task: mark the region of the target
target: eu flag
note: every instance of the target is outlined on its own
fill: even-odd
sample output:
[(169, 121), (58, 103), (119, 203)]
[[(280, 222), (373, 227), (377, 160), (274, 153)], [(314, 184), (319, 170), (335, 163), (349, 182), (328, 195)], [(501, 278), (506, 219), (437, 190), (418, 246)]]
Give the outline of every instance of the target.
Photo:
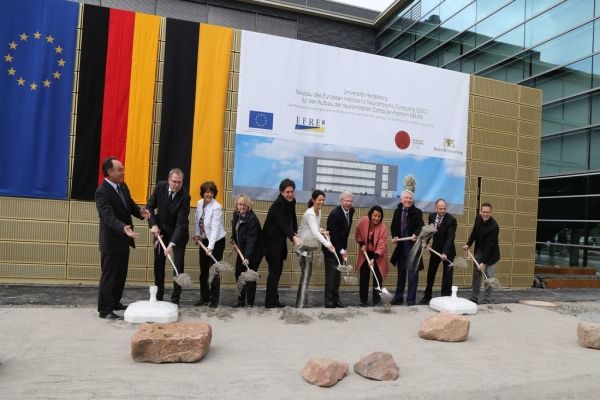
[(29, 197), (66, 199), (67, 192), (68, 163), (76, 33), (79, 5), (65, 0), (11, 0), (2, 2), (2, 11), (0, 15), (0, 62), (2, 66), (0, 73), (0, 195)]
[(268, 112), (256, 111), (251, 110), (249, 113), (249, 128), (256, 128), (269, 130), (273, 130), (273, 113)]

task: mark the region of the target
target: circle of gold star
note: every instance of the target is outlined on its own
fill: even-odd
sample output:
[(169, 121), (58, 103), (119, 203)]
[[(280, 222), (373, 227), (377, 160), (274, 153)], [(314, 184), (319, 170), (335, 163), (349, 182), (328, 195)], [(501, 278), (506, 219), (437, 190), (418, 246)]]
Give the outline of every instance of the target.
[[(30, 91), (37, 91), (38, 87), (49, 88), (54, 80), (60, 80), (62, 75), (61, 69), (64, 69), (67, 63), (63, 56), (64, 48), (55, 43), (55, 37), (49, 34), (44, 36), (41, 32), (37, 31), (32, 33), (23, 32), (17, 35), (19, 39), (15, 39), (8, 43), (8, 52), (3, 55), (5, 65), (8, 66), (6, 70), (9, 76), (13, 77), (17, 86), (28, 87)], [(35, 80), (29, 81), (21, 75), (17, 75), (18, 71), (17, 66), (15, 62), (17, 53), (20, 47), (38, 44), (51, 46), (57, 58), (55, 62), (56, 69), (48, 76), (43, 80), (40, 79), (41, 85)]]

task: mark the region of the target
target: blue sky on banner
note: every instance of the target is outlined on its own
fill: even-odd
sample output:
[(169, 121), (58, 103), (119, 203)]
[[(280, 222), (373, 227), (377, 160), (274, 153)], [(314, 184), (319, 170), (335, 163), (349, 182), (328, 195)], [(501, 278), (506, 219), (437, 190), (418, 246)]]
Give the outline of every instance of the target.
[(67, 197), (68, 162), (76, 29), (79, 4), (63, 0), (20, 0), (2, 2), (2, 11), (0, 15), (0, 62), (2, 67), (0, 71), (0, 195), (45, 198), (56, 198), (63, 199)]

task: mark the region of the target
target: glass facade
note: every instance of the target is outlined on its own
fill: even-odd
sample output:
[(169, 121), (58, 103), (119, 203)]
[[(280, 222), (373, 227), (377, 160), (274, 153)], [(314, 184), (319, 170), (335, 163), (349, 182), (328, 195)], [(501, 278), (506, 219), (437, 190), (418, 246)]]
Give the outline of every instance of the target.
[(536, 262), (540, 264), (600, 267), (600, 0), (416, 0), (391, 17), (376, 38), (376, 54), (486, 77), (543, 90), (542, 126)]

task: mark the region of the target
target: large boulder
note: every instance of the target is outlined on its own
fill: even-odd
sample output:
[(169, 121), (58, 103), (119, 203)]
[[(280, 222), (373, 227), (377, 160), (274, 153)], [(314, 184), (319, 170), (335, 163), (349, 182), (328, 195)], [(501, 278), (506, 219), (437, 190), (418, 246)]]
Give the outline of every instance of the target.
[(577, 333), (579, 345), (583, 347), (595, 349), (600, 349), (600, 324), (580, 321), (577, 327)]
[(310, 383), (318, 386), (327, 387), (333, 386), (347, 375), (349, 366), (346, 362), (322, 358), (313, 358), (303, 367), (302, 374), (303, 378)]
[(212, 329), (210, 325), (205, 323), (166, 323), (164, 324), (145, 324), (140, 327), (133, 336), (131, 340), (131, 354), (134, 361), (139, 362), (165, 363), (186, 362), (197, 362), (205, 356), (209, 349), (212, 337)]
[(367, 378), (382, 381), (396, 380), (399, 375), (399, 368), (394, 361), (392, 356), (390, 353), (382, 352), (374, 352), (359, 360), (357, 363), (355, 363), (353, 368), (355, 372)]
[(419, 337), (426, 339), (450, 342), (456, 342), (465, 341), (468, 336), (470, 326), (470, 322), (466, 317), (451, 313), (444, 312), (428, 318), (422, 322), (419, 332)]

